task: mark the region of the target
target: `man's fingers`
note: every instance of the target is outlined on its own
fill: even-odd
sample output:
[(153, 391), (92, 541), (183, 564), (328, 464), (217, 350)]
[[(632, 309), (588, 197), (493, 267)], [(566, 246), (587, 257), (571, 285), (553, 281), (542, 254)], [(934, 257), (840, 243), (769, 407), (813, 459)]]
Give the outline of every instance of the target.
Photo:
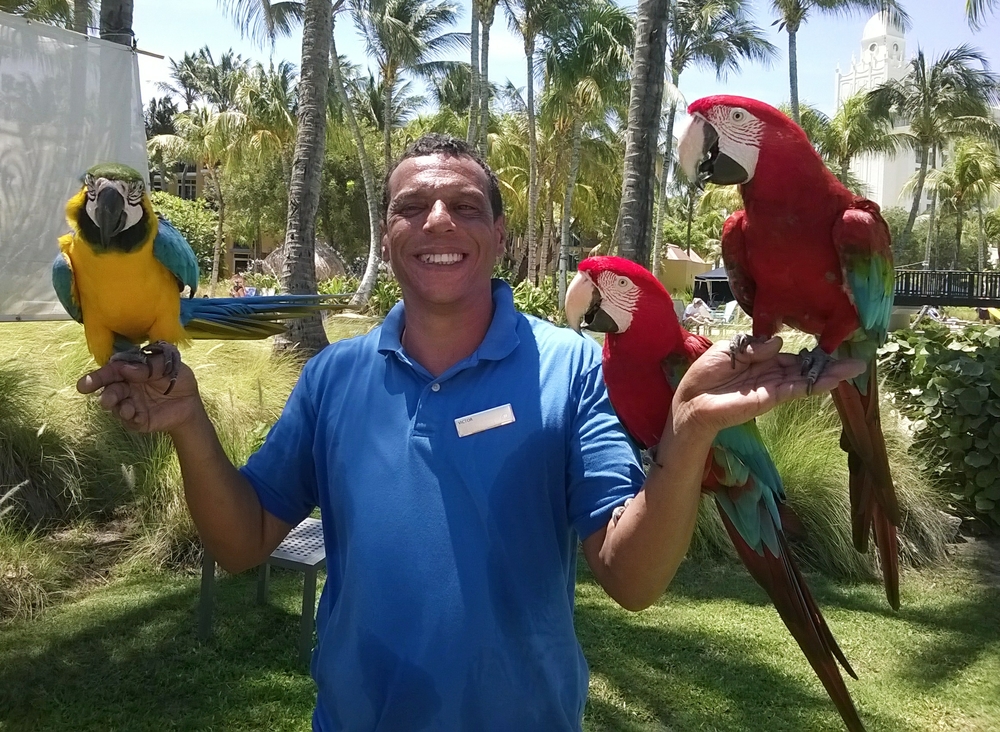
[(102, 409), (109, 411), (113, 410), (117, 406), (129, 396), (131, 390), (129, 386), (122, 382), (116, 382), (105, 387), (99, 398), (99, 403)]

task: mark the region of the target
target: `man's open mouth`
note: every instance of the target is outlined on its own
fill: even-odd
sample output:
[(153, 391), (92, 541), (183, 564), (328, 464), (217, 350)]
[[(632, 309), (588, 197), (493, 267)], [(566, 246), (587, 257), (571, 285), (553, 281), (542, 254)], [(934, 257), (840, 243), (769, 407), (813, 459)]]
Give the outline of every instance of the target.
[(441, 254), (427, 254), (419, 255), (420, 261), (427, 264), (446, 265), (454, 264), (460, 262), (466, 256), (461, 253), (445, 253)]

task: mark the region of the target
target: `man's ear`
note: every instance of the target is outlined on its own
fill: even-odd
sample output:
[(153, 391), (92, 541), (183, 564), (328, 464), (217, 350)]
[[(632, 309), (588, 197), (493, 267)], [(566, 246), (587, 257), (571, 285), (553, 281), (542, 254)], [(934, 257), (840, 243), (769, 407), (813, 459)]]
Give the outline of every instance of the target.
[(495, 234), (497, 238), (496, 247), (497, 259), (502, 258), (506, 249), (506, 225), (504, 216), (500, 215), (495, 221), (494, 224)]
[(379, 224), (381, 243), (381, 256), (383, 262), (390, 262), (388, 236), (386, 226), (384, 220)]

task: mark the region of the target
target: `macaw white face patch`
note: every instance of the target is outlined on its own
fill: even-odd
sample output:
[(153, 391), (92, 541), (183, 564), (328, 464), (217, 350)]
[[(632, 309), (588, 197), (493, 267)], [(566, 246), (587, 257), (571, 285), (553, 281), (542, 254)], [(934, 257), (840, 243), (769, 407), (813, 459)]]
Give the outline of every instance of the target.
[(511, 404), (503, 405), (455, 419), (456, 428), (460, 438), (516, 422)]
[(715, 129), (719, 137), (719, 151), (740, 165), (747, 172), (747, 182), (753, 178), (759, 155), (761, 140), (765, 126), (763, 122), (748, 111), (740, 107), (728, 107), (720, 105), (707, 110), (706, 119)]
[(92, 221), (97, 222), (96, 206), (98, 194), (109, 186), (117, 190), (125, 202), (123, 211), (126, 218), (122, 231), (129, 229), (141, 219), (143, 212), (141, 203), (144, 192), (144, 184), (140, 181), (127, 182), (102, 178), (94, 178), (88, 174), (85, 179), (86, 193), (86, 201), (85, 208)]
[(614, 320), (619, 333), (625, 332), (630, 325), (640, 294), (640, 288), (628, 277), (606, 270), (599, 273), (597, 280), (597, 284), (601, 297), (601, 309)]

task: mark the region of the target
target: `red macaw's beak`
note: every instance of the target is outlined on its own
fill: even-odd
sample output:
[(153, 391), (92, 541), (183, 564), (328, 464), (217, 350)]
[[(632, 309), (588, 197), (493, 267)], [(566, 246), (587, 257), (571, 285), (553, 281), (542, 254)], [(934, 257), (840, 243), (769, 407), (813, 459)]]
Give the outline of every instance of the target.
[(584, 325), (590, 330), (597, 332), (613, 333), (618, 331), (618, 327), (614, 319), (601, 308), (602, 301), (600, 292), (587, 272), (578, 272), (566, 292), (564, 310), (569, 326), (579, 332)]
[(689, 181), (709, 182), (719, 185), (734, 185), (747, 182), (750, 176), (746, 169), (720, 149), (720, 137), (717, 131), (704, 117), (697, 113), (692, 117), (689, 125), (678, 140), (678, 157), (680, 165)]

